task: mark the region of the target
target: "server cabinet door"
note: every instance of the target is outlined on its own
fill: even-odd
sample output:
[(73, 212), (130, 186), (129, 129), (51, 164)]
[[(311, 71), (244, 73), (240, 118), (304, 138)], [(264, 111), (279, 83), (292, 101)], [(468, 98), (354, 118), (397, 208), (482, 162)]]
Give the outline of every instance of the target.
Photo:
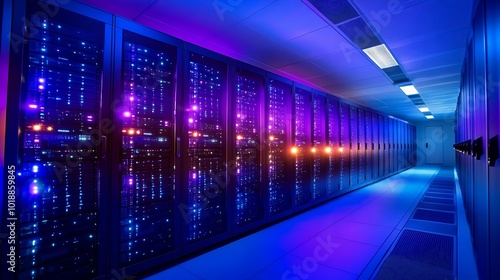
[(409, 143), (410, 135), (410, 125), (408, 124), (403, 124), (403, 133), (404, 131), (403, 138), (403, 148), (404, 146), (403, 153), (403, 161), (402, 159), (403, 167), (405, 168), (409, 167), (411, 163), (410, 152), (410, 141)]
[(350, 106), (350, 145), (349, 149), (350, 155), (350, 178), (349, 182), (350, 186), (357, 185), (359, 176), (358, 161), (358, 156), (357, 158), (359, 144), (358, 139), (358, 117), (357, 108), (353, 106)]
[(173, 250), (175, 246), (176, 227), (174, 221), (174, 208), (178, 203), (175, 199), (174, 123), (175, 77), (177, 58), (177, 48), (124, 30), (122, 46), (122, 81), (120, 90), (122, 107), (116, 112), (121, 120), (121, 145), (120, 234), (120, 261), (121, 265), (139, 262)]
[[(499, 185), (500, 179), (500, 162), (497, 158), (498, 154), (497, 148), (500, 131), (500, 117), (498, 113), (500, 108), (499, 87), (488, 87), (488, 100), (487, 104), (488, 120), (488, 149), (489, 147), (488, 156), (488, 181), (489, 191), (488, 195), (490, 208), (489, 213), (489, 221), (490, 225), (489, 230), (490, 242), (489, 263), (490, 265), (489, 278), (494, 279), (500, 278), (500, 266), (496, 264), (500, 263), (500, 255), (496, 252), (500, 252), (500, 242), (499, 238), (492, 238), (500, 235), (500, 189)], [(486, 34), (487, 50), (498, 50), (500, 47), (499, 33), (500, 35), (500, 25), (498, 21), (498, 15), (500, 12), (500, 3), (497, 1), (486, 1), (486, 20), (487, 32)], [(488, 51), (486, 61), (493, 61), (496, 63), (487, 63), (487, 77), (492, 77), (495, 82), (500, 78), (500, 53), (497, 51)]]
[(485, 37), (486, 29), (484, 23), (484, 2), (480, 2), (473, 22), (474, 34), (473, 38), (474, 50), (473, 61), (474, 67), (473, 92), (474, 104), (472, 110), (474, 122), (473, 127), (472, 139), (476, 142), (476, 146), (483, 147), (486, 151), (479, 151), (479, 149), (474, 149), (473, 155), (474, 167), (474, 216), (474, 227), (475, 227), (473, 240), (477, 259), (478, 272), (481, 278), (488, 278), (489, 267), (488, 260), (489, 252), (490, 248), (489, 241), (494, 236), (489, 236), (488, 174), (487, 151), (488, 143), (487, 138), (488, 133), (486, 104), (487, 96), (485, 85), (488, 84), (488, 76), (485, 70), (486, 66)]
[(402, 126), (403, 128), (403, 123), (399, 121), (398, 121), (396, 127), (397, 125), (398, 132), (397, 130), (396, 139), (397, 141), (396, 146), (398, 154), (397, 155), (398, 170), (401, 170), (403, 167), (403, 157), (401, 152), (403, 151), (403, 146), (402, 137), (403, 131)]
[(386, 148), (385, 139), (385, 130), (384, 117), (380, 115), (378, 116), (379, 132), (379, 177), (381, 177), (386, 175), (385, 168), (386, 162), (385, 164), (386, 159), (385, 152)]
[(234, 193), (232, 199), (234, 202), (233, 206), (234, 216), (234, 223), (237, 228), (262, 219), (264, 215), (264, 208), (262, 199), (263, 195), (261, 168), (262, 167), (261, 160), (262, 131), (261, 130), (263, 106), (262, 94), (264, 90), (264, 77), (242, 69), (237, 69), (234, 84), (235, 100), (233, 100), (234, 108), (234, 117), (229, 119), (234, 119), (235, 143), (235, 155), (236, 169), (234, 173), (236, 180)]
[(267, 186), (266, 201), (267, 199), (266, 212), (269, 215), (276, 215), (292, 208), (292, 201), (290, 183), (288, 180), (290, 167), (288, 163), (288, 158), (290, 153), (289, 128), (291, 109), (290, 102), (292, 98), (291, 91), (291, 86), (277, 80), (271, 79), (267, 88), (266, 103), (266, 118), (267, 136), (268, 142), (266, 150), (267, 168)]
[(380, 153), (379, 131), (379, 117), (377, 113), (372, 113), (372, 121), (371, 130), (373, 134), (372, 135), (372, 148), (373, 146), (372, 153), (373, 157), (372, 164), (372, 175), (374, 179), (378, 178), (380, 175), (379, 171)]
[(350, 114), (350, 107), (348, 104), (340, 103), (340, 146), (339, 150), (340, 156), (340, 189), (343, 189), (349, 187), (349, 170), (350, 164), (349, 157), (350, 151), (349, 153), (350, 137), (350, 118), (349, 120)]
[(313, 159), (312, 172), (312, 199), (314, 200), (326, 196), (327, 192), (327, 188), (328, 180), (327, 182), (328, 153), (326, 149), (326, 106), (326, 100), (325, 96), (317, 94), (313, 94), (313, 119), (312, 123), (313, 137), (313, 146), (311, 150)]
[(365, 160), (366, 180), (369, 181), (373, 179), (373, 154), (374, 150), (373, 135), (373, 127), (372, 112), (368, 111), (366, 111), (365, 118), (365, 127), (366, 137), (365, 141), (366, 143)]
[(311, 150), (311, 118), (310, 114), (311, 110), (311, 92), (300, 88), (295, 88), (294, 96), (293, 115), (294, 118), (293, 135), (294, 146), (292, 148), (292, 154), (294, 161), (295, 172), (294, 173), (294, 206), (300, 206), (311, 201), (311, 195), (310, 158)]
[(393, 119), (389, 119), (390, 135), (389, 144), (391, 149), (390, 150), (391, 158), (390, 169), (391, 173), (395, 172), (396, 170), (397, 163), (396, 162), (396, 121)]
[(339, 106), (339, 102), (335, 99), (331, 98), (327, 98), (328, 114), (328, 145), (325, 149), (325, 151), (328, 155), (328, 194), (332, 194), (336, 192), (340, 189), (340, 170), (341, 166), (340, 163), (341, 158), (339, 150), (341, 148), (340, 141), (340, 129)]
[(391, 162), (390, 153), (390, 149), (389, 145), (390, 145), (389, 139), (390, 135), (389, 130), (390, 132), (389, 118), (387, 117), (383, 117), (384, 125), (384, 171), (384, 175), (386, 175), (390, 174), (390, 166)]
[(366, 180), (366, 151), (368, 147), (366, 140), (366, 136), (365, 129), (366, 125), (365, 114), (365, 110), (360, 108), (358, 110), (358, 143), (357, 147), (358, 151), (358, 168), (359, 172), (358, 177), (358, 183), (364, 183)]
[(17, 269), (19, 279), (91, 279), (97, 275), (98, 258), (98, 210), (100, 163), (105, 151), (100, 149), (104, 129), (100, 120), (101, 80), (103, 74), (104, 24), (94, 20), (62, 9), (53, 18), (42, 17), (34, 11), (28, 17), (32, 30), (39, 30), (27, 39), (23, 65), (25, 84), (21, 93), (21, 105), (19, 166), (17, 170), (18, 182), (18, 206), (16, 210), (20, 211), (18, 223), (19, 235), (16, 241), (19, 247), (19, 261)]
[(226, 155), (225, 114), (227, 110), (225, 101), (227, 65), (203, 55), (191, 52), (188, 55), (188, 73), (187, 103), (185, 109), (184, 127), (187, 127), (187, 156), (184, 161), (186, 165), (183, 176), (187, 187), (184, 191), (184, 204), (189, 210), (189, 214), (185, 221), (187, 225), (187, 232), (185, 239), (189, 245), (218, 235), (227, 232), (227, 189), (224, 181), (219, 178), (226, 176), (226, 168), (225, 163)]

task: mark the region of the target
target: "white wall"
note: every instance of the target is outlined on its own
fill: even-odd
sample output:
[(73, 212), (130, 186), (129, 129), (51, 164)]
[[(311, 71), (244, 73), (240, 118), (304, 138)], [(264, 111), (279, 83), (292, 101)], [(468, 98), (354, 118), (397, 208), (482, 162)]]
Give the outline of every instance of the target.
[(442, 137), (438, 136), (434, 137), (431, 139), (437, 143), (443, 143), (443, 149), (444, 159), (443, 166), (455, 166), (455, 152), (453, 148), (453, 144), (455, 143), (455, 119), (451, 119), (447, 120), (431, 120), (419, 122), (413, 122), (417, 129), (416, 133), (417, 141), (417, 165), (422, 165), (426, 163), (425, 150), (426, 138), (426, 126), (443, 126), (443, 133)]

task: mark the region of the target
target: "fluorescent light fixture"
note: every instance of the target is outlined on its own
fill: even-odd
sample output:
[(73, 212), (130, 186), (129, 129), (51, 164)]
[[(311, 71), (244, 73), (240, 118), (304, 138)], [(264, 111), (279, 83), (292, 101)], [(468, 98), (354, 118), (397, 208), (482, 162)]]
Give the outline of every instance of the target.
[(427, 115), (426, 118), (429, 119), (434, 119), (434, 116), (432, 115)]
[(423, 108), (418, 108), (420, 112), (429, 112), (430, 111), (428, 107), (421, 107)]
[(364, 49), (363, 48), (363, 52), (380, 68), (383, 69), (395, 66), (399, 65), (398, 64), (390, 52), (385, 45), (386, 44), (382, 44), (376, 46)]
[(412, 85), (407, 85), (405, 86), (400, 86), (400, 89), (407, 95), (413, 95), (418, 94), (418, 92), (416, 88)]

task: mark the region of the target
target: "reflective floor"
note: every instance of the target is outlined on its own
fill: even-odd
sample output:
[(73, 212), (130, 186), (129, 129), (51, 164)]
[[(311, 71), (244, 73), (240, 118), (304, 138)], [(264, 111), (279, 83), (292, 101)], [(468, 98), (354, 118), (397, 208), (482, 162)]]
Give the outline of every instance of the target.
[[(413, 168), (387, 179), (340, 197), (323, 205), (270, 227), (182, 263), (146, 278), (150, 280), (171, 279), (204, 279), (208, 280), (239, 279), (369, 279), (374, 277), (385, 258), (405, 226), (412, 225), (408, 221), (440, 167), (426, 166)], [(461, 196), (457, 193), (457, 207), (458, 237), (458, 250), (454, 250), (454, 263), (453, 274), (460, 279), (476, 279), (475, 268), (466, 221), (464, 217)], [(419, 223), (419, 230), (426, 231), (426, 224)], [(440, 223), (426, 223), (439, 228)]]

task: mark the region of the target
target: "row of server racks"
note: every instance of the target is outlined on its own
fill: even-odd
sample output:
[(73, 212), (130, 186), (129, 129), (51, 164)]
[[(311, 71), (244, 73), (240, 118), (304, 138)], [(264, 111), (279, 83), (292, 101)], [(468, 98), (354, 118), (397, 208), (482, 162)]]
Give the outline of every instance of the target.
[(499, 141), (500, 125), (499, 114), (500, 102), (499, 97), (500, 63), (500, 23), (498, 16), (500, 5), (497, 1), (478, 1), (472, 24), (471, 35), (466, 51), (466, 55), (462, 72), (461, 85), (456, 114), (456, 143), (454, 147), (456, 151), (456, 170), (462, 193), (467, 219), (470, 229), (480, 279), (500, 279), (500, 254), (500, 243), (497, 237), (500, 233), (500, 180)]
[[(31, 25), (23, 26), (13, 21), (12, 31), (27, 28), (31, 35), (19, 46), (19, 52), (11, 51), (9, 82), (6, 165), (15, 165), (17, 214), (16, 273), (3, 273), (3, 279), (110, 279), (117, 275), (136, 275), (260, 227), (327, 200), (415, 165), (415, 127), (405, 122), (356, 105), (281, 77), (219, 55), (102, 12), (72, 2), (59, 9), (55, 16), (44, 17), (36, 3), (14, 6), (14, 19), (26, 17)], [(2, 222), (7, 224), (6, 197), (2, 202)], [(3, 250), (9, 249), (4, 241)]]

